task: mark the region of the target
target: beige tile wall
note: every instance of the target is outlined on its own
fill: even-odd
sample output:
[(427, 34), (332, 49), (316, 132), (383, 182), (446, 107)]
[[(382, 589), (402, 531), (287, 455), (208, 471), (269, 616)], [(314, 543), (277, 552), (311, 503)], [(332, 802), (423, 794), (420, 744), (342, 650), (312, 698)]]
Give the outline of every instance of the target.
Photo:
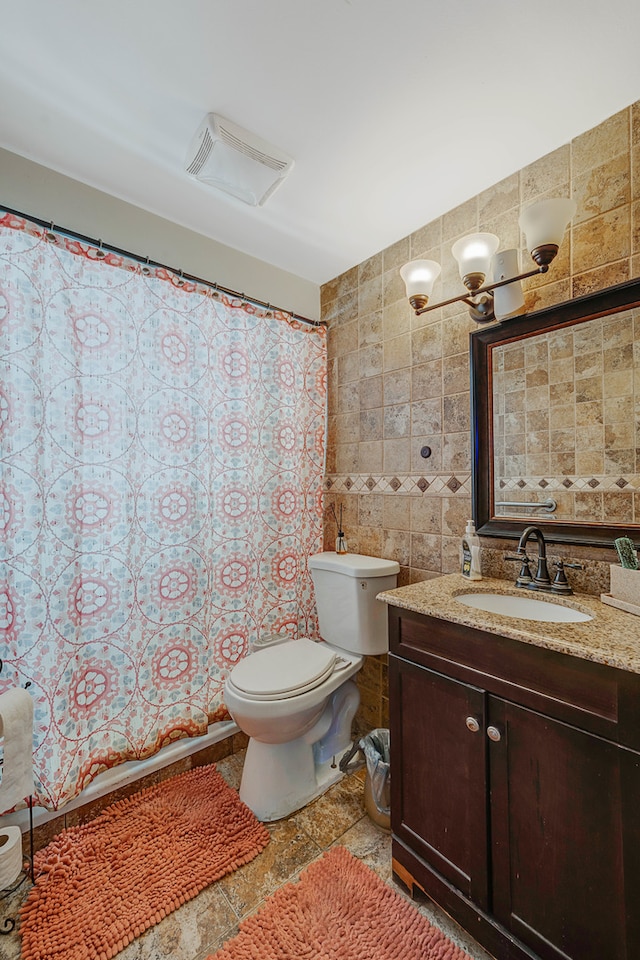
[[(475, 326), (464, 305), (452, 305), (416, 318), (407, 302), (398, 269), (406, 260), (422, 257), (438, 260), (443, 266), (431, 302), (454, 296), (463, 290), (450, 249), (457, 237), (483, 229), (501, 237), (501, 247), (520, 247), (522, 269), (531, 262), (518, 227), (519, 209), (540, 198), (572, 195), (578, 203), (578, 211), (548, 274), (525, 281), (527, 311), (542, 308), (640, 275), (640, 101), (548, 155), (517, 172), (324, 285), (321, 292), (322, 315), (329, 325), (329, 406), (326, 504), (343, 503), (346, 535), (353, 551), (396, 559), (401, 565), (401, 584), (458, 570), (459, 539), (471, 510), (468, 334)], [(362, 678), (361, 728), (388, 724), (385, 663), (381, 657), (368, 664)], [(602, 572), (590, 563), (579, 587), (597, 592), (602, 584)], [(499, 543), (483, 551), (483, 563), (494, 571), (502, 567)], [(335, 535), (335, 525), (327, 515), (324, 544), (331, 549)], [(420, 455), (424, 447), (431, 448), (428, 459)]]

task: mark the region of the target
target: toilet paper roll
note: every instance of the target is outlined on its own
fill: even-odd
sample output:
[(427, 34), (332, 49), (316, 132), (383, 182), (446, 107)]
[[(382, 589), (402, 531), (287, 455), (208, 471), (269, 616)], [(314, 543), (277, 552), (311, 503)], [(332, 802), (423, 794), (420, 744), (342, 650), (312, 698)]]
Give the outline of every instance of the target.
[(18, 877), (22, 869), (23, 862), (22, 849), (22, 835), (19, 827), (11, 825), (0, 829), (0, 891), (10, 887)]
[(0, 695), (0, 736), (4, 738), (0, 788), (0, 814), (6, 812), (33, 793), (33, 771), (32, 764), (33, 742), (33, 702), (29, 693), (21, 687), (11, 689)]

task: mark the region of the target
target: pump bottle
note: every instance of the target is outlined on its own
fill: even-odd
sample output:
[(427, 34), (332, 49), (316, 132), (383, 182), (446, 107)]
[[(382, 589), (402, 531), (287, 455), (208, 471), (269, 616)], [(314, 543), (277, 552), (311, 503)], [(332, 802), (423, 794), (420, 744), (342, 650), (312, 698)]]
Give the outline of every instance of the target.
[(480, 540), (476, 532), (474, 522), (468, 519), (465, 532), (462, 539), (462, 567), (461, 572), (464, 577), (470, 580), (482, 580), (480, 561)]

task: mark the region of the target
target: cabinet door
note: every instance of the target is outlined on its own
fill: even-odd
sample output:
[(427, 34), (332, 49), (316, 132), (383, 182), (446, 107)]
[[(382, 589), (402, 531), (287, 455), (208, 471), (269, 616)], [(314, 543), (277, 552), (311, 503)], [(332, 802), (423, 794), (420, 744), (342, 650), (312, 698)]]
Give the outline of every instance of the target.
[(484, 735), (485, 691), (390, 655), (391, 750), (392, 762), (391, 792), (391, 813), (393, 833), (457, 888), (481, 907), (487, 905), (487, 832), (486, 739)]
[(627, 830), (627, 848), (623, 859), (624, 827), (623, 808), (639, 798), (640, 768), (638, 755), (600, 738), (492, 696), (489, 700), (489, 722), (501, 739), (490, 746), (493, 915), (545, 960), (630, 960), (640, 956), (637, 913), (639, 856), (637, 829), (632, 837)]

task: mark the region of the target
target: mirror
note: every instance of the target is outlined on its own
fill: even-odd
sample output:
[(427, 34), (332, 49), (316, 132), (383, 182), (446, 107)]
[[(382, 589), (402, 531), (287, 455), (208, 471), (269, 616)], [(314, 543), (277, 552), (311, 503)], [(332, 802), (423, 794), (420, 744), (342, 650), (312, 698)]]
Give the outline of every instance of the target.
[(482, 536), (517, 537), (529, 522), (541, 528), (548, 541), (611, 547), (615, 538), (624, 535), (640, 540), (640, 280), (634, 280), (597, 293), (474, 331), (471, 335), (471, 399), (473, 470), (473, 508), (478, 531)]

